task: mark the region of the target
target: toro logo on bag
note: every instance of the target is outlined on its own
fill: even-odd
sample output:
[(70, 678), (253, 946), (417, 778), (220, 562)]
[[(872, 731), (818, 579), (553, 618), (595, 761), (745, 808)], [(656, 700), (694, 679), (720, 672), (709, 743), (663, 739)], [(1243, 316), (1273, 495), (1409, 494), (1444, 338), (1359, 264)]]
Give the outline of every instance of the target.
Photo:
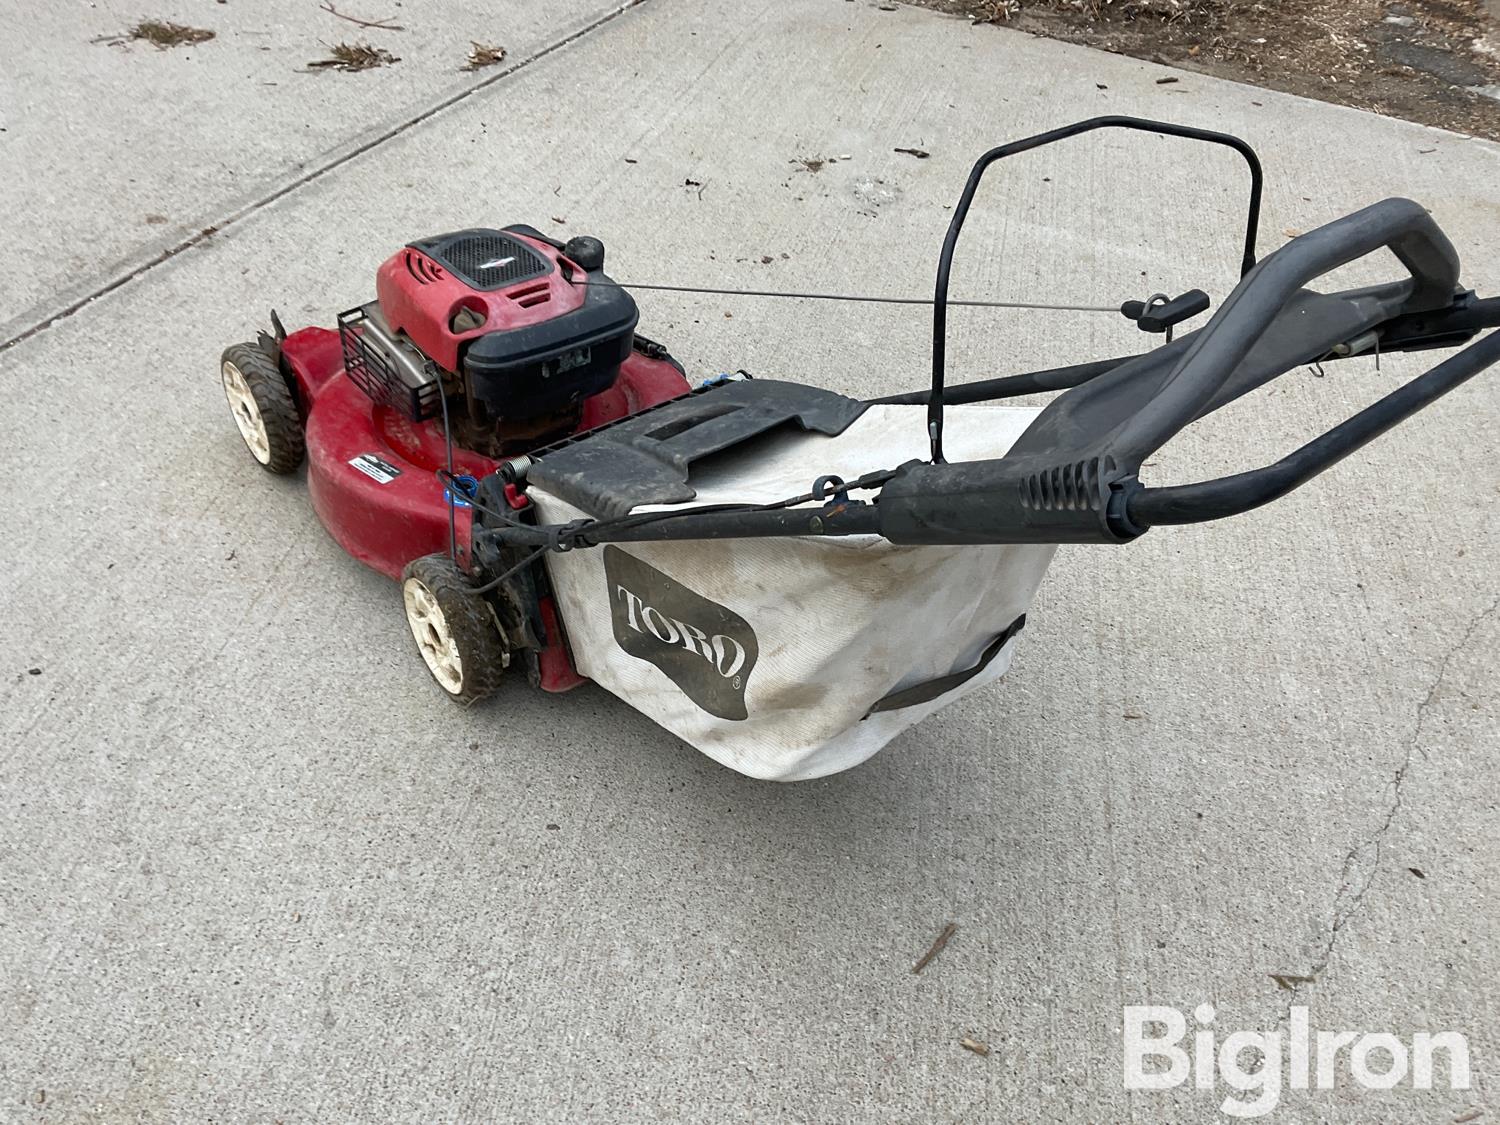
[(615, 640), (626, 653), (651, 663), (671, 679), (700, 708), (720, 718), (740, 720), (747, 719), (745, 696), (748, 680), (758, 658), (758, 641), (749, 623), (728, 608), (698, 594), (640, 560), (608, 544), (603, 555)]

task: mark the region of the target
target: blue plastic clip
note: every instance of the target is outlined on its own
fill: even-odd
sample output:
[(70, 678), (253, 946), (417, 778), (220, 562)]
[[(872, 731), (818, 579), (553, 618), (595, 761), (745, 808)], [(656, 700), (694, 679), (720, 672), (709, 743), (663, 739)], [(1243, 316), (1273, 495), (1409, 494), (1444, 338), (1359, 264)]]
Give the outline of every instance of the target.
[(474, 477), (467, 475), (456, 475), (451, 478), (453, 487), (444, 487), (444, 499), (452, 508), (467, 508), (472, 506), (470, 502), (477, 494), (478, 481)]

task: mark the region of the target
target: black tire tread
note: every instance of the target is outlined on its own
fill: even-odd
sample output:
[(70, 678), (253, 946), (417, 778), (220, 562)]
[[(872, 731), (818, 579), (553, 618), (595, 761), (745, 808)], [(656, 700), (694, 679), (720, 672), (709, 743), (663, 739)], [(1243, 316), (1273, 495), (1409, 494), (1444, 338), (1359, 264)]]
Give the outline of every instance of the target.
[(305, 438), (300, 414), (290, 388), (275, 361), (255, 344), (243, 343), (226, 348), (220, 362), (232, 362), (243, 375), (260, 411), (266, 430), (270, 454), (270, 461), (262, 466), (266, 471), (280, 475), (292, 473), (300, 466), (305, 456)]
[(414, 560), (403, 569), (402, 588), (409, 578), (414, 578), (426, 586), (438, 603), (458, 650), (463, 672), (461, 690), (457, 695), (442, 689), (449, 698), (466, 707), (491, 696), (498, 688), (503, 678), (506, 649), (493, 614), (482, 595), (476, 594), (466, 576), (446, 554), (434, 554)]

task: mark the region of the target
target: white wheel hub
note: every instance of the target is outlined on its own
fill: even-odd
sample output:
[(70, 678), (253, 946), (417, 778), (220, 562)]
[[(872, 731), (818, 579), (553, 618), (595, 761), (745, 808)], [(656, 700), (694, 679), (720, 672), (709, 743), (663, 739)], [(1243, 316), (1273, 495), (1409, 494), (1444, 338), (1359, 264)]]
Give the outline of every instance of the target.
[(403, 599), (408, 622), (422, 656), (434, 678), (450, 694), (459, 695), (463, 688), (462, 660), (441, 608), (431, 591), (417, 578), (408, 578), (403, 585)]
[(253, 456), (263, 465), (269, 464), (271, 457), (270, 443), (262, 414), (249, 385), (240, 369), (232, 362), (226, 360), (222, 367), (223, 386), (233, 415), (243, 439)]

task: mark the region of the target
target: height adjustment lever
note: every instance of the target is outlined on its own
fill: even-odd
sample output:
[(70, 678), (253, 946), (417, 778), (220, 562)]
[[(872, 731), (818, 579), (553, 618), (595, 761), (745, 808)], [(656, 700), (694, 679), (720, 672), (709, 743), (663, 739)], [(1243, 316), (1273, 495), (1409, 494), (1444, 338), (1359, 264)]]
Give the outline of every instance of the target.
[(1158, 334), (1167, 333), (1170, 339), (1171, 329), (1176, 325), (1207, 310), (1211, 303), (1209, 295), (1202, 290), (1194, 289), (1170, 300), (1165, 294), (1157, 294), (1145, 301), (1125, 301), (1119, 309), (1125, 317), (1136, 322), (1142, 331)]

